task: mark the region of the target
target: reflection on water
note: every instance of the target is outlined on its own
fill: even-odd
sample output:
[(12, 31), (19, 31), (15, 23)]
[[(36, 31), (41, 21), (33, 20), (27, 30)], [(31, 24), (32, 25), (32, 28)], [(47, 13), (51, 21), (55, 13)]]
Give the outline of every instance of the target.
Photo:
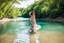
[(13, 43), (29, 43), (29, 34), (27, 29), (23, 31), (17, 31), (16, 34), (15, 39)]
[(29, 40), (30, 38), (30, 43), (40, 43), (39, 38), (39, 37), (38, 33), (34, 33), (36, 34), (32, 34), (28, 35), (30, 36)]
[(0, 43), (64, 43), (64, 24), (55, 22), (48, 22), (40, 20), (37, 20), (37, 24), (40, 25), (41, 25), (41, 29), (34, 34), (30, 34), (29, 32), (30, 24), (28, 20), (24, 20), (20, 21), (12, 21), (5, 24), (0, 24)]
[(30, 30), (26, 29), (23, 31), (17, 31), (14, 42), (12, 43), (41, 43), (39, 41), (39, 37), (38, 33), (32, 34), (28, 32)]

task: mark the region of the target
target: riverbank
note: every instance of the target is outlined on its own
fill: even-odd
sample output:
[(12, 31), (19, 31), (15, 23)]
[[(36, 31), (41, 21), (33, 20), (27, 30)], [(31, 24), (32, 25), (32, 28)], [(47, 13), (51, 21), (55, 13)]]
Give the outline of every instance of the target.
[(3, 24), (7, 22), (12, 21), (24, 20), (29, 20), (27, 17), (26, 19), (21, 17), (22, 18), (13, 18), (15, 19), (4, 18), (0, 20), (0, 24)]
[(60, 22), (64, 22), (64, 18), (58, 18), (54, 19), (50, 18), (43, 18), (40, 20), (52, 21)]
[[(4, 24), (5, 23), (9, 21), (13, 21), (22, 20), (29, 20), (29, 18), (24, 18), (21, 17), (12, 19), (6, 18), (4, 18), (0, 20), (0, 23)], [(64, 18), (58, 18), (54, 19), (48, 18), (43, 18), (39, 20), (41, 20), (52, 21), (60, 22), (64, 22)]]
[(29, 20), (29, 18), (17, 17), (19, 18), (13, 18), (15, 19), (11, 18), (13, 19), (8, 18), (4, 18), (0, 20), (1, 21), (9, 21), (20, 20)]
[(3, 24), (9, 21), (10, 21), (12, 20), (8, 18), (4, 18), (0, 20), (0, 24)]

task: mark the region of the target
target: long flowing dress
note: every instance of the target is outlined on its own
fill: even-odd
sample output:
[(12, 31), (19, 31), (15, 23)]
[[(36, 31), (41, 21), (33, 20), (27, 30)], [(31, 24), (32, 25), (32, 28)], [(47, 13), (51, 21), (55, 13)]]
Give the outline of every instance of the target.
[(34, 32), (40, 29), (41, 27), (41, 26), (36, 24), (36, 22), (35, 18), (31, 17), (30, 20), (31, 26), (30, 30), (34, 31)]

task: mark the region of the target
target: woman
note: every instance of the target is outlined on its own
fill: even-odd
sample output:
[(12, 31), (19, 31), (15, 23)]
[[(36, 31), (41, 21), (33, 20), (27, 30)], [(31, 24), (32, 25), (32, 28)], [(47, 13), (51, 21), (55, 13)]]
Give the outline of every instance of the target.
[(35, 32), (40, 28), (42, 28), (38, 25), (36, 25), (35, 13), (36, 12), (32, 11), (29, 13), (30, 17), (30, 24), (31, 22), (30, 32)]

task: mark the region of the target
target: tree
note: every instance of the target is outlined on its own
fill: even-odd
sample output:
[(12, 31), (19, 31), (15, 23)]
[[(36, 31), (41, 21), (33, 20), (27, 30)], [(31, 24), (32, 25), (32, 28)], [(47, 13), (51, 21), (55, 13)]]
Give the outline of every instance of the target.
[[(0, 0), (0, 19), (5, 18), (3, 17), (8, 17), (12, 16), (12, 17), (12, 18), (16, 18), (15, 17), (20, 15), (19, 13), (18, 15), (19, 11), (20, 10), (16, 10), (18, 9), (12, 6), (14, 3), (20, 4), (19, 3), (19, 1), (24, 1), (22, 0)], [(14, 12), (11, 14), (11, 13), (13, 10)], [(13, 16), (11, 15), (15, 15)], [(17, 12), (18, 13), (16, 13), (16, 12)]]

